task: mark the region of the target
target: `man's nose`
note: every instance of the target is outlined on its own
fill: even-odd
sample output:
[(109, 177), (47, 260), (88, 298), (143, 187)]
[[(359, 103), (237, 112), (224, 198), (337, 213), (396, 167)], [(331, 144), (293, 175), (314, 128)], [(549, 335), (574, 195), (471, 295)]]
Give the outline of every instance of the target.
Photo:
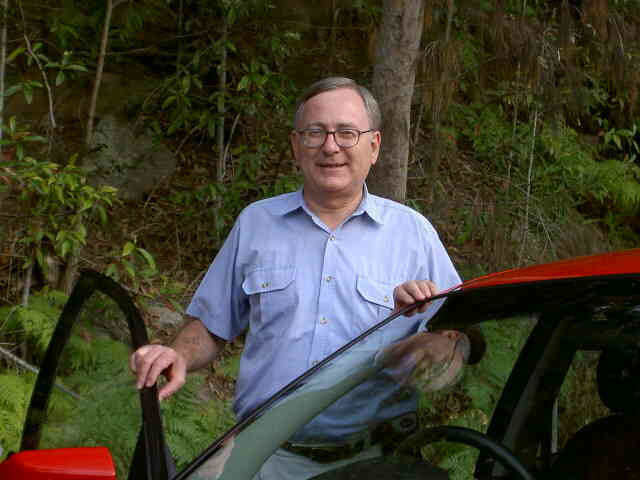
[(324, 143), (322, 147), (323, 151), (327, 154), (337, 153), (340, 149), (339, 145), (336, 143), (335, 136), (335, 132), (328, 132)]

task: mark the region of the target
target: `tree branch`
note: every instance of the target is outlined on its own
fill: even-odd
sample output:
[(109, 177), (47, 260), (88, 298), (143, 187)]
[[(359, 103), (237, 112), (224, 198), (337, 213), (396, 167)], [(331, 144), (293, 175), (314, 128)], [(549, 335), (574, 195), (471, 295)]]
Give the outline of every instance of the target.
[[(4, 356), (18, 365), (23, 368), (36, 374), (39, 374), (39, 369), (18, 357), (9, 351), (1, 347), (0, 348), (0, 355)], [(53, 385), (60, 390), (68, 394), (74, 398), (78, 400), (82, 400), (82, 397), (58, 382)]]
[(115, 5), (113, 0), (107, 0), (106, 8), (98, 60), (94, 85), (90, 102), (86, 129), (85, 144), (88, 147), (91, 143), (93, 135), (93, 126), (96, 109), (98, 95), (102, 79), (111, 21), (112, 12), (115, 7), (128, 0), (116, 0)]
[[(35, 53), (32, 48), (31, 42), (26, 32), (26, 22), (22, 6), (22, 2), (18, 0), (18, 4), (20, 11), (23, 24), (23, 35), (29, 55), (31, 56), (36, 64), (38, 69), (40, 72), (47, 91), (48, 102), (49, 106), (49, 119), (52, 133), (56, 128), (56, 123), (54, 114), (53, 97), (52, 90), (45, 71), (38, 57)], [(50, 146), (51, 142), (49, 142)]]

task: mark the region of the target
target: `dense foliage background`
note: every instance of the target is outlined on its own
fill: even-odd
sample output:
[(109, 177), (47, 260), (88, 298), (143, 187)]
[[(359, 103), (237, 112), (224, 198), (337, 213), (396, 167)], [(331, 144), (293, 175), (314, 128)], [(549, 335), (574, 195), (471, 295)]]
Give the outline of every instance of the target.
[[(151, 332), (160, 340), (167, 340), (178, 326), (160, 321), (150, 313), (155, 307), (181, 312), (239, 211), (251, 201), (295, 189), (301, 181), (291, 159), (288, 140), (295, 97), (311, 82), (328, 75), (345, 75), (371, 86), (385, 11), (383, 1), (367, 0), (52, 0), (48, 1), (0, 0), (3, 10), (0, 58), (2, 143), (0, 162), (0, 348), (0, 443), (6, 451), (16, 448), (34, 376), (6, 355), (6, 351), (36, 367), (78, 268), (88, 267), (106, 272), (128, 287), (148, 316)], [(433, 221), (464, 277), (531, 263), (633, 246), (638, 244), (639, 171), (640, 5), (636, 0), (440, 0), (425, 2), (412, 103), (406, 201)], [(228, 405), (242, 340), (231, 345), (216, 369), (195, 378), (182, 397), (167, 404), (171, 442), (181, 463), (197, 452), (196, 437), (204, 444), (231, 421)], [(494, 353), (467, 374), (467, 381), (457, 389), (424, 399), (424, 421), (448, 421), (484, 428), (520, 345), (509, 324), (485, 328)], [(64, 381), (87, 397), (101, 378), (123, 376), (108, 389), (114, 395), (132, 390), (128, 372), (119, 369), (127, 354), (111, 328), (88, 323), (75, 337)], [(576, 387), (590, 384), (585, 368), (593, 359), (580, 359), (567, 385), (565, 407), (595, 414), (599, 407)], [(109, 442), (113, 431), (104, 426), (91, 430), (88, 426), (52, 432), (52, 445), (64, 441)], [(470, 453), (449, 446), (422, 453), (467, 475)], [(53, 406), (62, 423), (78, 408), (69, 397)], [(118, 428), (129, 429), (129, 418), (112, 417)], [(563, 423), (566, 431), (579, 427), (568, 413)], [(108, 315), (113, 309), (98, 302), (95, 315)], [(127, 446), (115, 452), (124, 469)], [(145, 142), (147, 151), (128, 156)], [(393, 92), (380, 100), (393, 103)]]

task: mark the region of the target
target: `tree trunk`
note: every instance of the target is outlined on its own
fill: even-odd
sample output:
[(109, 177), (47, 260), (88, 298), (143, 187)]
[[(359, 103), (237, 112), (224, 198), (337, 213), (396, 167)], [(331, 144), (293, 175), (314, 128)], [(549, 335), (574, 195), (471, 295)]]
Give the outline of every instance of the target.
[[(7, 20), (8, 0), (2, 0), (1, 5), (1, 22), (2, 22), (0, 34), (0, 125), (4, 125), (4, 111), (5, 79), (6, 63), (7, 41)], [(0, 141), (3, 137), (1, 127), (0, 129)], [(0, 145), (0, 153), (3, 150), (2, 145)]]
[(374, 193), (401, 202), (405, 202), (410, 140), (410, 119), (411, 103), (414, 87), (415, 73), (423, 26), (424, 0), (384, 0), (382, 22), (377, 40), (373, 80), (373, 92), (380, 105), (383, 121), (383, 128), (381, 156), (371, 172), (368, 181), (368, 188)]
[(217, 180), (220, 184), (224, 181), (226, 170), (225, 137), (224, 133), (225, 127), (227, 84), (227, 44), (229, 24), (229, 13), (225, 11), (223, 23), (221, 58), (219, 72), (219, 85), (220, 95), (217, 102), (219, 116), (217, 134), (218, 152), (217, 175)]
[(115, 8), (122, 3), (124, 3), (129, 0), (107, 0), (104, 19), (96, 72), (89, 108), (86, 130), (85, 143), (88, 149), (90, 145), (93, 137), (94, 124), (94, 120), (96, 109), (98, 96), (102, 80), (109, 35), (112, 13)]

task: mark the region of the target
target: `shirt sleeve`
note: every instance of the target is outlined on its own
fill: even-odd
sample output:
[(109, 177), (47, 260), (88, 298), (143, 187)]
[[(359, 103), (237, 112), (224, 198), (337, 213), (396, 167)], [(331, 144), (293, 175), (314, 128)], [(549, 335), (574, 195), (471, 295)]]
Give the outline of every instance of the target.
[(241, 230), (241, 217), (239, 217), (220, 250), (214, 259), (207, 272), (197, 289), (187, 309), (187, 314), (200, 319), (211, 333), (226, 340), (232, 340), (246, 329), (248, 324), (248, 300), (242, 288), (242, 280), (241, 263), (239, 259), (239, 250)]

